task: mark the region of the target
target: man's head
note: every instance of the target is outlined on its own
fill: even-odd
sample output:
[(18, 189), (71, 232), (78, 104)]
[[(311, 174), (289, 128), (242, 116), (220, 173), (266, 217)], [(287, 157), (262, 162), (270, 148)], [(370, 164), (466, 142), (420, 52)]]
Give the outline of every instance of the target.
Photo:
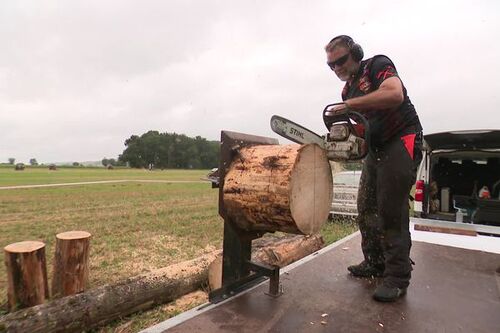
[(360, 45), (355, 43), (351, 37), (345, 35), (341, 35), (334, 38), (324, 47), (327, 55), (327, 63), (332, 70), (338, 76), (341, 81), (347, 81), (357, 73), (361, 61), (363, 57), (363, 51)]

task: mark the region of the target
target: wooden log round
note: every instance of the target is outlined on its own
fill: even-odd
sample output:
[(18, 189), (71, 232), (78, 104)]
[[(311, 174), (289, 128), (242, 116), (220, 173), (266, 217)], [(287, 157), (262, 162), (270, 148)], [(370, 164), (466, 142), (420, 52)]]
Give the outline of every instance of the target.
[(247, 230), (280, 231), (298, 234), (313, 234), (318, 232), (328, 217), (332, 199), (332, 176), (330, 166), (325, 151), (315, 144), (307, 145), (260, 145), (242, 148), (238, 152), (225, 176), (223, 191), (223, 201), (227, 216), (242, 229)]
[[(279, 238), (270, 237), (266, 239), (261, 238), (253, 241), (252, 246), (252, 252), (251, 257), (252, 261), (273, 266), (283, 267), (321, 249), (324, 245), (323, 238), (319, 235), (305, 236), (295, 235), (295, 236)], [(223, 259), (222, 253), (208, 266), (208, 280), (210, 289), (213, 290), (220, 288), (222, 285), (222, 269)]]
[(45, 250), (45, 243), (37, 241), (24, 241), (7, 245), (4, 249), (5, 258), (5, 262), (7, 270), (8, 290), (8, 307), (10, 311), (41, 304), (48, 298), (49, 294), (47, 276)]
[(71, 231), (56, 234), (56, 245), (54, 262), (53, 267), (52, 292), (52, 297), (58, 297), (76, 294), (84, 291), (88, 280), (89, 268), (88, 270), (89, 247), (91, 234), (85, 231)]
[(48, 332), (55, 333), (84, 332), (139, 311), (150, 309), (156, 305), (166, 303), (176, 299), (181, 296), (194, 291), (205, 285), (208, 277), (208, 266), (220, 252), (218, 250), (189, 261), (171, 265), (143, 275), (132, 277), (112, 285), (106, 285), (77, 294), (56, 299), (37, 306), (0, 316), (0, 332), (19, 333), (43, 333)]

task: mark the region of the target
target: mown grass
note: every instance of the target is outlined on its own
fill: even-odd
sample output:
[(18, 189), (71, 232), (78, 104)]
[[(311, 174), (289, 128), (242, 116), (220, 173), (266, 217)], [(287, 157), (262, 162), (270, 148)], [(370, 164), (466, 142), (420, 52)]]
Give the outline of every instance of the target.
[(174, 169), (150, 171), (143, 169), (117, 168), (110, 170), (104, 168), (88, 167), (81, 167), (77, 168), (71, 167), (60, 167), (56, 170), (50, 170), (45, 166), (39, 166), (35, 167), (27, 166), (25, 170), (21, 171), (17, 171), (11, 166), (0, 166), (0, 186), (27, 185), (63, 183), (108, 180), (134, 179), (147, 180), (176, 180), (189, 181), (198, 180), (207, 174), (208, 170), (180, 170)]
[[(90, 260), (90, 273), (89, 288), (116, 281), (174, 263), (190, 259), (216, 248), (221, 248), (222, 242), (223, 223), (217, 212), (218, 190), (212, 189), (209, 183), (137, 183), (100, 184), (7, 190), (0, 190), (0, 245), (3, 247), (10, 243), (27, 240), (40, 240), (46, 243), (46, 251), (49, 280), (51, 276), (56, 233), (72, 230), (84, 230), (92, 233)], [(169, 170), (161, 171), (86, 169), (63, 169), (49, 172), (42, 169), (28, 169), (16, 172), (0, 168), (0, 185), (36, 184), (118, 179), (138, 179), (139, 175), (149, 180), (196, 180), (205, 175), (208, 170)], [(180, 311), (203, 303), (207, 299), (198, 297), (180, 307), (175, 303), (158, 307), (152, 310), (120, 320), (99, 330), (103, 332), (121, 331), (134, 332), (175, 315)], [(351, 233), (355, 228), (351, 222), (326, 223), (321, 233), (328, 244)], [(0, 267), (0, 303), (6, 301), (6, 275), (3, 263)], [(3, 251), (0, 257), (2, 263), (4, 255)], [(14, 179), (6, 179), (11, 175)]]
[[(90, 287), (113, 281), (199, 255), (205, 247), (209, 245), (219, 247), (222, 225), (217, 213), (217, 191), (211, 191), (208, 184), (151, 184), (119, 183), (121, 184), (90, 185), (56, 188), (10, 190), (0, 191), (0, 243), (4, 246), (10, 243), (25, 240), (41, 240), (47, 244), (46, 252), (50, 272), (54, 248), (55, 235), (60, 232), (72, 230), (84, 230), (92, 233), (91, 270)], [(5, 268), (2, 264), (0, 271), (0, 290), (5, 291)]]

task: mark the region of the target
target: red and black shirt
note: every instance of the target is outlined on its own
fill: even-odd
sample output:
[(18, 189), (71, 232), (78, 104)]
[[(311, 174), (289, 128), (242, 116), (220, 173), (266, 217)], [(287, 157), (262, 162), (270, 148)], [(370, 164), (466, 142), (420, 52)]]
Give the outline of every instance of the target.
[[(406, 89), (402, 82), (404, 98), (402, 104), (395, 108), (383, 110), (361, 110), (368, 120), (370, 125), (371, 139), (372, 145), (376, 147), (381, 147), (385, 143), (397, 136), (421, 131), (422, 129), (418, 116), (415, 109), (408, 96)], [(351, 83), (347, 82), (342, 92), (342, 99), (345, 100), (365, 95), (378, 89), (384, 80), (391, 77), (399, 77), (396, 68), (390, 59), (383, 55), (378, 55), (374, 57), (361, 62), (359, 71), (354, 79)]]

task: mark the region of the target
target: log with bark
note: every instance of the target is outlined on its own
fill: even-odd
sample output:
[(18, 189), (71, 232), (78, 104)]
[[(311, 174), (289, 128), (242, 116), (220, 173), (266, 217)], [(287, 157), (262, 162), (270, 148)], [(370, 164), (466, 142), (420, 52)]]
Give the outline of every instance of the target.
[[(108, 323), (116, 319), (142, 310), (146, 310), (158, 304), (169, 302), (183, 295), (205, 286), (209, 274), (218, 275), (220, 281), (221, 264), (219, 264), (219, 274), (212, 269), (209, 273), (209, 265), (221, 259), (222, 250), (218, 250), (196, 259), (157, 270), (150, 273), (130, 278), (117, 284), (104, 286), (75, 295), (60, 298), (44, 304), (15, 312), (0, 317), (0, 332), (78, 332), (91, 329)], [(272, 237), (255, 240), (253, 246), (252, 260), (282, 267), (320, 249), (323, 245), (323, 240), (319, 235), (312, 236), (296, 236), (284, 238), (276, 238)]]
[(327, 220), (331, 205), (332, 193), (332, 176), (329, 162), (323, 149), (313, 143), (308, 145), (259, 145), (241, 148), (229, 168), (224, 179), (223, 194), (223, 200), (226, 213), (234, 223), (244, 230), (280, 231), (298, 234), (314, 234), (318, 232), (323, 224)]
[(323, 237), (317, 233), (316, 235), (304, 236), (297, 235), (289, 237), (275, 238), (261, 238), (253, 241), (252, 256), (252, 260), (261, 263), (283, 267), (301, 259), (308, 255), (320, 250), (324, 245)]
[(88, 270), (89, 247), (91, 234), (84, 231), (68, 231), (56, 235), (56, 247), (53, 268), (52, 291), (52, 297), (54, 298), (76, 294), (84, 291), (88, 280), (89, 268)]
[[(324, 245), (324, 241), (320, 235), (305, 236), (295, 235), (296, 236), (277, 238), (273, 237), (261, 238), (254, 240), (252, 244), (252, 261), (275, 266), (283, 267), (321, 249)], [(213, 290), (220, 288), (222, 279), (222, 253), (210, 264), (208, 271), (208, 276), (210, 289)]]
[(43, 303), (49, 296), (46, 265), (45, 250), (45, 243), (37, 241), (24, 241), (7, 245), (4, 249), (5, 261), (7, 272), (8, 288), (8, 307), (10, 311), (32, 306)]
[(32, 333), (49, 332), (79, 332), (91, 329), (135, 312), (148, 309), (158, 304), (162, 304), (173, 300), (183, 295), (198, 289), (206, 283), (208, 267), (220, 251), (216, 251), (193, 260), (173, 265), (142, 275), (130, 278), (117, 284), (104, 286), (78, 294), (57, 299), (50, 302), (8, 314), (0, 317), (0, 332), (28, 332)]

